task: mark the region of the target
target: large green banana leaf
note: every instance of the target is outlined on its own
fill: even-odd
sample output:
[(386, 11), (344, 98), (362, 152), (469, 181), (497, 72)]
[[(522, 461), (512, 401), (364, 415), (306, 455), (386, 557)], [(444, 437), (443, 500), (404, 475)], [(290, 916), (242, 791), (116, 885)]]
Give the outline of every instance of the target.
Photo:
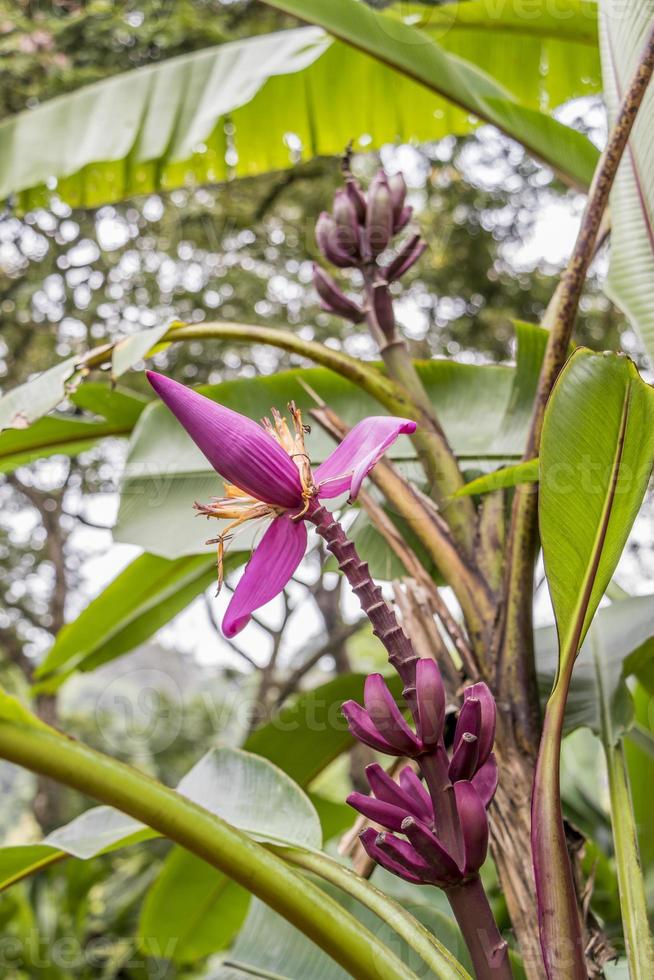
[(339, 153), (351, 138), (360, 148), (398, 139), (428, 140), (467, 132), (479, 119), (493, 122), (577, 186), (588, 184), (598, 154), (588, 140), (538, 109), (598, 89), (595, 4), (589, 0), (561, 0), (564, 10), (558, 29), (546, 0), (534, 0), (525, 20), (487, 0), (445, 5), (429, 15), (423, 31), (391, 15), (382, 15), (353, 0), (276, 4), (319, 24), (233, 42), (118, 75), (51, 100), (0, 123), (0, 200), (15, 194), (22, 209), (42, 202), (53, 186), (73, 206), (91, 206), (185, 184), (218, 182), (230, 175), (256, 174), (282, 168), (303, 157)]
[[(611, 252), (610, 269), (606, 288), (608, 294), (628, 316), (650, 357), (654, 359), (654, 305), (651, 300), (654, 276), (654, 87), (650, 85), (634, 125), (627, 150), (621, 162), (611, 196)], [(654, 0), (601, 0), (601, 47), (605, 94), (610, 120), (615, 119), (622, 96), (641, 56), (646, 37), (651, 32), (654, 15)]]

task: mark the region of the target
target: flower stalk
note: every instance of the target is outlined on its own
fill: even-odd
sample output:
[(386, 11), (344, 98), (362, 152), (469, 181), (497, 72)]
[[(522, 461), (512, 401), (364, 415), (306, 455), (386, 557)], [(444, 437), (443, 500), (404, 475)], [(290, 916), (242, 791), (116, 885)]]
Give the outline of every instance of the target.
[(307, 518), (314, 526), (318, 534), (325, 542), (327, 548), (334, 556), (372, 625), (374, 633), (386, 649), (390, 662), (398, 672), (404, 684), (411, 687), (415, 684), (415, 666), (418, 659), (411, 644), (390, 607), (383, 598), (380, 587), (373, 581), (366, 562), (359, 557), (353, 542), (348, 539), (340, 523), (323, 506), (315, 505), (308, 510)]

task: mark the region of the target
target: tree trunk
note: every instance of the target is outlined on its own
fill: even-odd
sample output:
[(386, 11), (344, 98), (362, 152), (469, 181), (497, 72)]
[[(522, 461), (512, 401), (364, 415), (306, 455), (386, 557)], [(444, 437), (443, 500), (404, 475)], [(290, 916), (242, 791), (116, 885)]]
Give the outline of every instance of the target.
[(491, 851), (498, 870), (514, 933), (518, 942), (525, 972), (529, 980), (542, 980), (545, 976), (539, 938), (535, 884), (531, 859), (531, 793), (535, 761), (516, 749), (511, 731), (498, 719), (498, 732), (496, 742), (500, 781), (496, 796), (490, 810)]

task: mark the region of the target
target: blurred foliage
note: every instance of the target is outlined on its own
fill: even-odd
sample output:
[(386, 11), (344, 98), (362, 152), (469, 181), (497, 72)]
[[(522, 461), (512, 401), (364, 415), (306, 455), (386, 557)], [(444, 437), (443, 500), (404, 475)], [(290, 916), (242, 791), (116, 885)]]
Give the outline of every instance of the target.
[(35, 0), (0, 0), (0, 56), (3, 61), (3, 72), (0, 78), (0, 117), (23, 110), (47, 99), (114, 74), (240, 37), (271, 31), (285, 24), (285, 18), (269, 8), (244, 0), (226, 3), (221, 0), (105, 0), (56, 0), (52, 4)]

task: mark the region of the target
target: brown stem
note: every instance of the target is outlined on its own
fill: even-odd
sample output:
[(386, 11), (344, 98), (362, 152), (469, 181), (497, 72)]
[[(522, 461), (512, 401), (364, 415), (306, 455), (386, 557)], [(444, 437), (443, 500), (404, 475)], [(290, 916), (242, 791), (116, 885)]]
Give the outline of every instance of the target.
[(362, 619), (352, 624), (341, 623), (334, 628), (326, 631), (328, 638), (323, 642), (317, 644), (314, 650), (310, 652), (302, 664), (294, 670), (279, 688), (275, 697), (275, 705), (278, 709), (287, 698), (296, 691), (301, 680), (323, 657), (330, 654), (334, 656), (339, 647), (343, 647), (348, 639), (360, 631), (366, 619)]
[(475, 875), (460, 885), (454, 886), (446, 890), (446, 894), (470, 952), (477, 980), (511, 980), (512, 976), (508, 952), (508, 945), (499, 932), (479, 876)]
[[(638, 112), (654, 70), (654, 25), (650, 32), (638, 65), (629, 83), (592, 182), (576, 242), (567, 267), (551, 300), (544, 321), (550, 332), (543, 362), (529, 436), (523, 459), (531, 459), (538, 455), (545, 407), (557, 377), (566, 360), (582, 291), (614, 180)], [(531, 608), (533, 601), (533, 570), (537, 544), (537, 495), (530, 487), (520, 486), (515, 492), (507, 558), (506, 587), (506, 610), (498, 646), (498, 674), (500, 698), (513, 704), (520, 737), (526, 747), (536, 745), (538, 737), (538, 705), (532, 642), (527, 631), (531, 626)]]
[(495, 748), (501, 778), (496, 795), (490, 809), (491, 853), (497, 867), (513, 931), (518, 942), (525, 971), (529, 980), (542, 980), (543, 973), (538, 930), (535, 913), (536, 905), (535, 883), (530, 857), (531, 838), (530, 803), (533, 778), (533, 759), (521, 751), (515, 744), (512, 718), (500, 708)]
[[(432, 501), (421, 493), (386, 460), (381, 460), (370, 473), (370, 479), (379, 488), (394, 511), (405, 520), (452, 589), (463, 611), (471, 640), (469, 644), (458, 627), (425, 569), (420, 564), (420, 571), (409, 569), (422, 584), (430, 583), (430, 597), (434, 597), (434, 609), (450, 633), (471, 679), (477, 678), (478, 670), (473, 651), (482, 652), (484, 648), (485, 624), (493, 623), (495, 615), (494, 601), (486, 584), (457, 548), (446, 524)], [(310, 393), (317, 401), (319, 407), (311, 410), (311, 414), (331, 434), (338, 440), (343, 439), (348, 430), (342, 419), (306, 386)], [(398, 555), (404, 562), (408, 550), (405, 546)], [(393, 537), (397, 538), (396, 528)]]
[[(384, 494), (395, 509), (410, 525), (435, 562), (437, 553), (444, 565), (441, 571), (447, 580), (451, 574), (456, 581), (459, 571), (471, 582), (465, 592), (470, 598), (475, 590), (474, 571), (460, 558), (445, 526), (431, 506), (426, 510), (414, 492), (411, 484), (385, 462), (381, 460), (370, 474), (370, 479)], [(359, 502), (389, 546), (393, 550), (408, 572), (424, 589), (434, 613), (438, 616), (462, 661), (469, 679), (477, 680), (478, 671), (472, 651), (463, 630), (452, 615), (436, 584), (386, 512), (366, 490), (359, 492)], [(350, 431), (341, 418), (320, 399), (318, 407), (311, 409), (311, 416), (339, 443)], [(452, 585), (456, 598), (463, 589)], [(463, 599), (462, 606), (469, 610), (470, 604)], [(479, 583), (479, 591), (484, 592), (483, 584)], [(310, 394), (317, 399), (316, 394), (309, 389)]]

